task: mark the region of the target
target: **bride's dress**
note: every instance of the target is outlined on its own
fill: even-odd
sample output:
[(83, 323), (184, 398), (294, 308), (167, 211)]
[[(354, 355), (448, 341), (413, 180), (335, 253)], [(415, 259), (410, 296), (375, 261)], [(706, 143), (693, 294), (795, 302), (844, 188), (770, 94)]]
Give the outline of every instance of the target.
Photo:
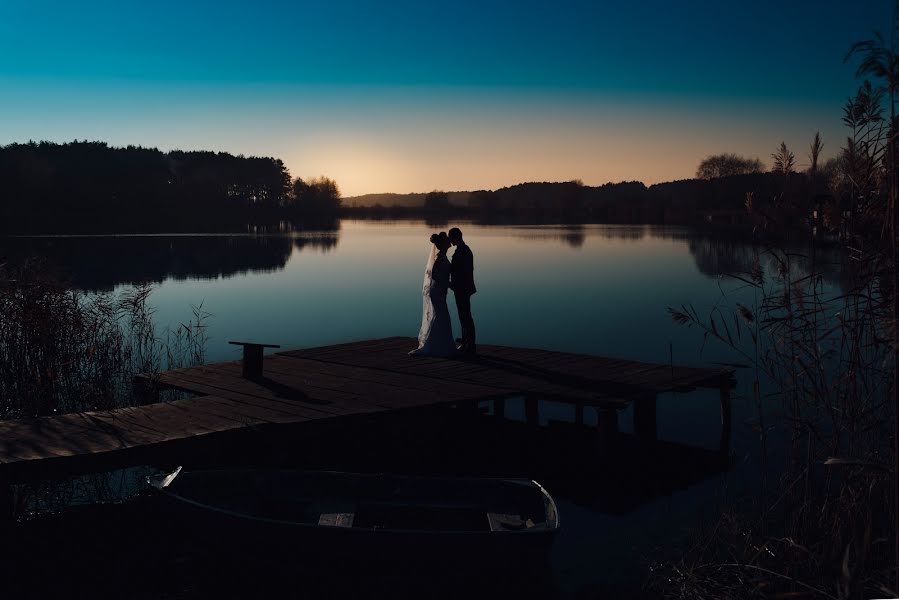
[(428, 262), (425, 274), (423, 289), (423, 312), (422, 323), (419, 335), (419, 348), (410, 352), (410, 355), (417, 356), (449, 357), (456, 353), (455, 345), (447, 302), (447, 293), (449, 282), (451, 265), (444, 252), (437, 253), (434, 247)]

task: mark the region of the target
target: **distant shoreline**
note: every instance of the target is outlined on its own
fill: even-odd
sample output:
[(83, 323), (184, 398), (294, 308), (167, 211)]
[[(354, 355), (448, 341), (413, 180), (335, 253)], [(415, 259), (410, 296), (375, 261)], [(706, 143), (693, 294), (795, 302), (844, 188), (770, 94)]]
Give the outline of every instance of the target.
[(74, 142), (63, 144), (45, 142), (0, 146), (0, 175), (5, 187), (0, 197), (0, 234), (162, 233), (268, 232), (334, 228), (341, 217), (380, 219), (422, 219), (436, 224), (461, 219), (487, 223), (609, 223), (683, 225), (741, 231), (816, 232), (824, 205), (835, 215), (841, 210), (821, 176), (802, 173), (754, 173), (709, 179), (689, 179), (647, 186), (637, 181), (588, 186), (579, 181), (524, 183), (494, 190), (369, 195), (341, 198), (336, 182), (324, 177), (306, 181), (291, 177), (282, 161), (269, 157), (248, 157), (201, 151), (165, 151), (131, 146), (119, 149), (100, 142)]

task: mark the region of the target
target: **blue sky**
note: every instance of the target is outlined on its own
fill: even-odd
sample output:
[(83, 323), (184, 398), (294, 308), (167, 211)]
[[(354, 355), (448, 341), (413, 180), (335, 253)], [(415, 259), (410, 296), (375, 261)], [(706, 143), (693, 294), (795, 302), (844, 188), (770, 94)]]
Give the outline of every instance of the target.
[(783, 138), (802, 158), (816, 129), (825, 137), (825, 154), (837, 150), (844, 136), (839, 120), (842, 101), (856, 88), (852, 66), (841, 62), (850, 43), (888, 25), (891, 7), (887, 0), (865, 2), (863, 11), (850, 2), (551, 2), (421, 2), (205, 2), (0, 1), (0, 143), (38, 139), (101, 139), (117, 145), (138, 144), (170, 148), (203, 148), (282, 157), (295, 176), (331, 175), (347, 193), (492, 188), (521, 181), (581, 178), (591, 184), (631, 178), (651, 182), (691, 176), (703, 155), (728, 150), (766, 159)]

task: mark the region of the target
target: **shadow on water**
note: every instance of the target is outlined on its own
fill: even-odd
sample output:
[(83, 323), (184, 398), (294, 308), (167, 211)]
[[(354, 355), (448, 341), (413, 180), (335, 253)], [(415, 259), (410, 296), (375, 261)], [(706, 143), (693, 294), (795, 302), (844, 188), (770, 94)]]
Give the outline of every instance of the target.
[[(527, 598), (572, 597), (560, 591), (560, 574), (553, 561), (511, 562), (476, 554), (446, 557), (387, 548), (373, 556), (336, 556), (305, 547), (301, 536), (273, 540), (204, 524), (144, 489), (123, 502), (81, 505), (6, 523), (0, 555), (5, 589), (18, 598), (79, 597), (103, 598), (390, 597), (516, 597)], [(611, 516), (624, 515), (692, 484), (727, 471), (731, 457), (716, 451), (622, 433), (613, 427), (550, 421), (543, 427), (466, 409), (445, 408), (242, 431), (237, 437), (202, 444), (202, 450), (161, 458), (143, 473), (169, 469), (189, 455), (194, 468), (230, 465), (268, 465), (294, 468), (418, 474), (524, 477), (539, 480), (561, 504)], [(553, 551), (573, 552), (571, 539), (577, 539), (577, 520), (568, 521), (575, 538), (565, 538), (566, 514), (561, 512), (562, 531)], [(613, 566), (621, 549), (611, 544), (591, 560)], [(628, 597), (640, 595), (638, 579), (608, 585)], [(597, 592), (597, 582), (581, 582), (574, 587)], [(611, 566), (599, 578), (622, 578)], [(506, 413), (515, 413), (514, 399), (508, 399)], [(127, 493), (134, 494), (139, 478), (134, 478)]]

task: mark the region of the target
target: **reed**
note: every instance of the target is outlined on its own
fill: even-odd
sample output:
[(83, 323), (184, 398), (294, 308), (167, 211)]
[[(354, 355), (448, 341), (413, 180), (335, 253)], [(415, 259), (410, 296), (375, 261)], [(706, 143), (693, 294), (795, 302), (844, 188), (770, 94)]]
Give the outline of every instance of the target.
[(148, 285), (139, 285), (117, 293), (87, 294), (67, 287), (38, 261), (30, 261), (13, 269), (0, 264), (0, 418), (12, 418), (89, 410), (107, 409), (135, 404), (138, 400), (132, 392), (132, 376), (138, 373), (157, 373), (162, 370), (203, 362), (206, 337), (206, 322), (210, 316), (201, 305), (193, 307), (192, 319), (173, 330), (157, 331), (149, 301), (153, 289)]
[(846, 271), (843, 291), (827, 293), (813, 253), (803, 257), (774, 248), (762, 249), (751, 272), (733, 276), (738, 284), (749, 288), (757, 300), (751, 306), (723, 301), (705, 315), (689, 305), (669, 310), (675, 321), (701, 330), (705, 338), (729, 346), (751, 367), (750, 398), (755, 412), (761, 462), (760, 493), (753, 504), (731, 507), (680, 563), (664, 565), (651, 583), (670, 598), (739, 598), (785, 594), (807, 597), (856, 598), (886, 594), (893, 565), (892, 456), (892, 292), (883, 279), (891, 266), (882, 252), (856, 256)]
[[(737, 304), (726, 296), (708, 314), (700, 314), (692, 305), (668, 310), (676, 322), (699, 329), (705, 338), (727, 345), (751, 366), (751, 400), (756, 411), (762, 463), (761, 493), (755, 502), (735, 504), (702, 533), (681, 560), (658, 565), (647, 585), (654, 593), (672, 598), (811, 597), (841, 599), (896, 596), (899, 559), (897, 461), (899, 382), (897, 368), (899, 305), (895, 147), (897, 126), (894, 106), (897, 72), (896, 51), (879, 38), (854, 45), (846, 58), (861, 54), (859, 73), (881, 79), (882, 88), (865, 81), (844, 108), (843, 122), (851, 131), (839, 156), (824, 166), (823, 173), (833, 197), (823, 211), (825, 229), (843, 244), (846, 258), (840, 292), (830, 293), (824, 286), (813, 237), (808, 255), (802, 257), (772, 245), (760, 250), (751, 272), (735, 275), (735, 282), (752, 290), (753, 305)], [(792, 157), (783, 143), (775, 156), (776, 169), (788, 173)], [(810, 158), (815, 166), (822, 142), (816, 137)], [(889, 102), (889, 120), (884, 118), (884, 97)], [(761, 232), (777, 228), (775, 223), (766, 223)]]

